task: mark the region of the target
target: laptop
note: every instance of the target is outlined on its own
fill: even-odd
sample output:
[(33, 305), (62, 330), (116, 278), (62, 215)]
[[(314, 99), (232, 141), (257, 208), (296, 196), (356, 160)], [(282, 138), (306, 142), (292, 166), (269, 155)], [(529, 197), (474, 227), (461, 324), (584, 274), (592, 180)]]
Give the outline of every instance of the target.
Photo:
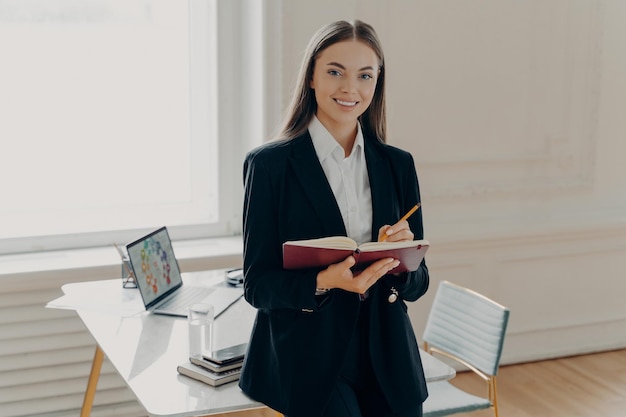
[(164, 226), (126, 245), (130, 265), (134, 275), (136, 283), (146, 309), (155, 314), (161, 314), (174, 316), (187, 317), (187, 310), (190, 305), (196, 303), (207, 303), (214, 306), (214, 313), (215, 319), (243, 295), (243, 288), (222, 284), (203, 287), (199, 286), (183, 285), (182, 279), (178, 263), (175, 257), (167, 228)]

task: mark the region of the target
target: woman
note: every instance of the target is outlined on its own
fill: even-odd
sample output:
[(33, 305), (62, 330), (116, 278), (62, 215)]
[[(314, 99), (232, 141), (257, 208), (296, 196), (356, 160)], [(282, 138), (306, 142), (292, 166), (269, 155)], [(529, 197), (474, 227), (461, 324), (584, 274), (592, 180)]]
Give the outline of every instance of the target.
[(339, 21), (321, 28), (311, 39), (302, 64), (295, 93), (279, 138), (250, 152), (244, 163), (244, 252), (245, 298), (258, 311), (239, 385), (247, 395), (290, 417), (421, 416), (421, 405), (427, 394), (418, 348), (404, 301), (415, 301), (427, 291), (430, 280), (425, 262), (414, 272), (394, 274), (392, 269), (399, 264), (395, 259), (382, 259), (359, 273), (351, 271), (355, 259), (351, 256), (339, 263), (320, 269), (288, 270), (282, 269), (282, 244), (287, 241), (345, 234), (358, 242), (385, 239), (390, 242), (423, 238), (421, 210), (402, 223), (397, 220), (420, 200), (419, 187), (411, 154), (386, 144), (385, 87), (385, 67), (380, 43), (372, 27), (360, 21)]

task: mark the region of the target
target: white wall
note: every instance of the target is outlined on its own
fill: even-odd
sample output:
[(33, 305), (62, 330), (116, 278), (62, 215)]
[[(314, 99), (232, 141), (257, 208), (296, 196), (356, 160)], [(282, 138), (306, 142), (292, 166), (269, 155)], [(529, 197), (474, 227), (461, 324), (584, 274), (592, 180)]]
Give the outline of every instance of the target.
[[(421, 334), (438, 281), (446, 279), (477, 290), (510, 307), (512, 312), (503, 361), (509, 363), (608, 349), (626, 347), (626, 280), (622, 259), (626, 258), (626, 166), (621, 162), (626, 152), (626, 2), (621, 0), (471, 0), (407, 0), (295, 1), (268, 0), (263, 4), (266, 66), (264, 70), (267, 133), (272, 132), (288, 99), (306, 42), (319, 26), (336, 19), (360, 18), (376, 26), (386, 50), (391, 142), (413, 152), (421, 182), (426, 236), (433, 243), (428, 259), (433, 284), (428, 294), (409, 308), (417, 334)], [(109, 247), (76, 253), (43, 254), (51, 268), (25, 273), (17, 272), (36, 258), (33, 254), (1, 259), (0, 263), (0, 415), (70, 416), (78, 414), (95, 344), (75, 313), (45, 309), (45, 303), (60, 295), (62, 283), (118, 277), (117, 255)], [(109, 362), (105, 361), (95, 400), (94, 416), (145, 415)], [(181, 248), (184, 271), (233, 266), (241, 262), (239, 245), (219, 254), (211, 243), (201, 247)]]
[(312, 2), (282, 2), (282, 98), (287, 103), (305, 45), (318, 27), (333, 20), (359, 18), (375, 26), (385, 48), (388, 85), (389, 142), (413, 152), (421, 184), (426, 237), (433, 243), (428, 258), (432, 280), (431, 292), (410, 308), (416, 331), (421, 334), (437, 283), (445, 279), (476, 289), (510, 307), (512, 312), (503, 361), (510, 363), (626, 346), (626, 282), (622, 259), (626, 256), (626, 165), (621, 162), (626, 152), (626, 52), (626, 2), (579, 0), (483, 0), (460, 2), (455, 0), (401, 1), (354, 0), (341, 2), (328, 0)]

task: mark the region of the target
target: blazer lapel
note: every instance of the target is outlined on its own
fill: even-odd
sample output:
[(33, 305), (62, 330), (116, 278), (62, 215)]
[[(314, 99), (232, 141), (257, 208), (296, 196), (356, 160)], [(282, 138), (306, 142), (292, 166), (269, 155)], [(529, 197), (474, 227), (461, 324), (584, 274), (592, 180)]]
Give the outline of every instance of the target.
[(304, 191), (321, 219), (324, 226), (324, 234), (329, 235), (346, 234), (345, 226), (341, 214), (340, 210), (337, 204), (332, 191), (324, 173), (316, 153), (308, 131), (304, 136), (292, 140), (293, 148), (293, 152), (290, 161), (291, 166)]
[(375, 140), (365, 138), (365, 154), (368, 170), (368, 175), (370, 183), (373, 215), (372, 216), (372, 241), (376, 241), (378, 237), (378, 229), (385, 224), (389, 224), (389, 207), (394, 204), (393, 182), (390, 181), (391, 172), (388, 159), (383, 156), (379, 148), (377, 143), (371, 143)]

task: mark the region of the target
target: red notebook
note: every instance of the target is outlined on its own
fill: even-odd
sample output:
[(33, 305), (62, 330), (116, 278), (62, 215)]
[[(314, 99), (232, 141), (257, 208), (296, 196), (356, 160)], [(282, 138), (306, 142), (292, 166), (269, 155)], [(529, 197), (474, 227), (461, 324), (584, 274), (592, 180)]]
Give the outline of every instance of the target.
[(394, 242), (369, 242), (359, 245), (354, 240), (344, 236), (335, 236), (322, 238), (296, 241), (288, 241), (283, 244), (283, 268), (288, 269), (301, 269), (315, 267), (323, 267), (340, 262), (350, 255), (355, 257), (356, 263), (353, 269), (358, 270), (364, 269), (372, 263), (380, 259), (390, 257), (400, 261), (400, 265), (390, 272), (395, 273), (417, 270), (429, 247), (429, 242), (425, 240)]

